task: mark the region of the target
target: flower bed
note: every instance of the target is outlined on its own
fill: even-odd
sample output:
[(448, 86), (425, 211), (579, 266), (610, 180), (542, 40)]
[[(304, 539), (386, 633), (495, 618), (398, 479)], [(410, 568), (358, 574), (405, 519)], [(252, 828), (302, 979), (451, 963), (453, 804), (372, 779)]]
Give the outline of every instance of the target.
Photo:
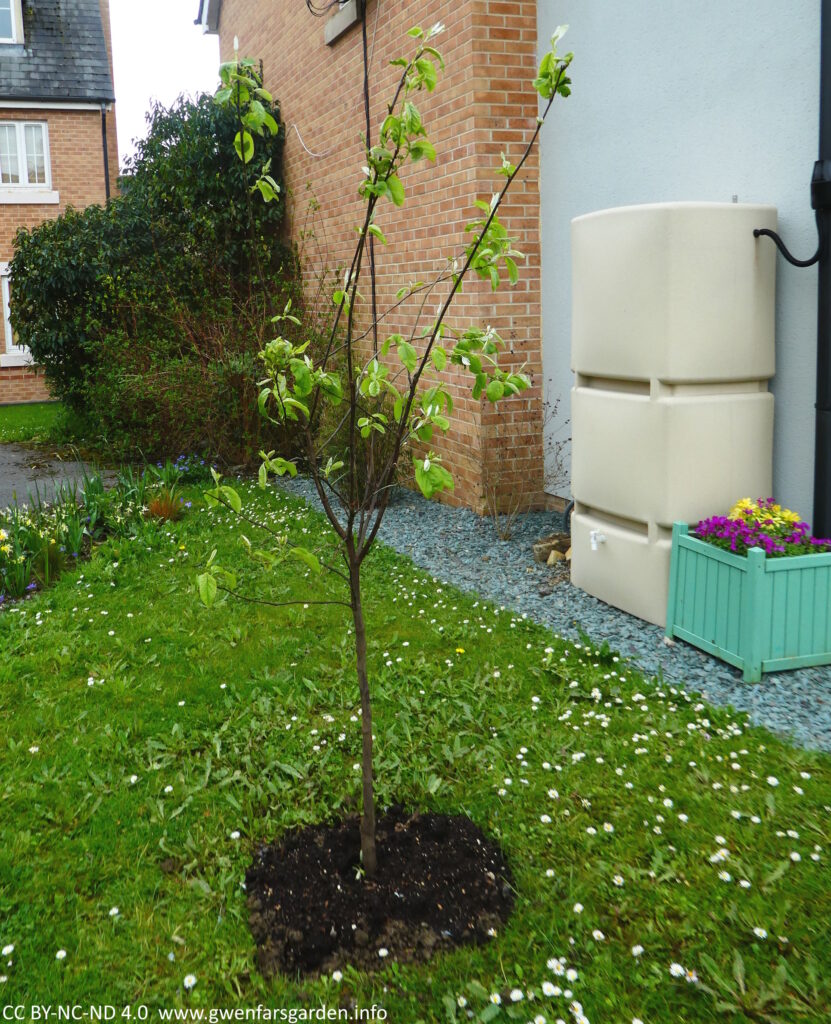
[(207, 471), (204, 462), (193, 456), (180, 456), (177, 460), (138, 471), (128, 467), (121, 470), (112, 488), (108, 490), (99, 474), (85, 475), (83, 481), (61, 484), (52, 500), (46, 501), (36, 496), (33, 503), (0, 508), (0, 607), (25, 597), (35, 590), (49, 588), (63, 572), (88, 557), (95, 546), (112, 537), (135, 538), (146, 533), (154, 522), (167, 522), (177, 520), (191, 504), (178, 494), (179, 483), (188, 479), (204, 479)]
[(831, 663), (831, 541), (811, 537), (808, 526), (795, 514), (774, 504), (772, 499), (751, 502), (746, 499), (733, 508), (728, 516), (701, 521), (691, 536), (688, 524), (675, 523), (673, 531), (666, 637), (682, 639), (743, 670), (745, 681), (759, 681), (763, 673)]

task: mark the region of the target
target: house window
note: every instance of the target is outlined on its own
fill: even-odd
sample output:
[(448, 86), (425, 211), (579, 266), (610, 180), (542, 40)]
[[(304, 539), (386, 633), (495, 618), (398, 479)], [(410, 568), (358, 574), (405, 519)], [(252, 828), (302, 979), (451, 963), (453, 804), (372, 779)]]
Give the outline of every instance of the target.
[(20, 0), (0, 0), (0, 44), (23, 43), (22, 22), (22, 10)]
[(0, 185), (50, 188), (49, 176), (48, 139), (46, 123), (7, 122), (0, 124)]
[(14, 16), (12, 8), (12, 0), (0, 0), (0, 41), (7, 42), (15, 42), (14, 23)]
[(0, 353), (0, 366), (17, 366), (30, 364), (31, 360), (28, 350), (24, 347), (17, 344), (15, 335), (10, 322), (10, 276), (8, 263), (0, 263), (0, 289), (2, 294), (3, 335), (4, 351)]

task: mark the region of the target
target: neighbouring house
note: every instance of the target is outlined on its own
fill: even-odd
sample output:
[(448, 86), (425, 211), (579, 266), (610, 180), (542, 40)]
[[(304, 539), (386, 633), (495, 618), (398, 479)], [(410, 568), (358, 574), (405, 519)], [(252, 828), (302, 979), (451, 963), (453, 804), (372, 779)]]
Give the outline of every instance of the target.
[(0, 281), (2, 285), (3, 329), (0, 333), (0, 405), (49, 398), (41, 373), (32, 365), (28, 352), (16, 345), (9, 318), (11, 291), (8, 270), (17, 228), (35, 226), (69, 208), (105, 202), (116, 182), (118, 165), (109, 10), (109, 0), (0, 0)]
[[(460, 398), (450, 434), (435, 443), (457, 479), (454, 501), (482, 509), (495, 468), (502, 495), (531, 494), (540, 502), (546, 489), (544, 431), (562, 431), (572, 385), (570, 224), (574, 216), (621, 205), (687, 200), (770, 204), (778, 208), (780, 231), (797, 256), (810, 255), (817, 245), (808, 187), (817, 150), (820, 67), (820, 0), (784, 5), (773, 0), (703, 0), (640, 0), (636, 5), (578, 0), (364, 0), (370, 57), (372, 124), (380, 125), (395, 72), (388, 62), (406, 50), (408, 27), (443, 22), (447, 31), (436, 41), (448, 65), (435, 93), (417, 100), (438, 155), (437, 165), (408, 170), (404, 209), (384, 208), (381, 217), (390, 246), (379, 254), (380, 307), (388, 306), (401, 284), (424, 278), (442, 257), (459, 252), (475, 198), (489, 198), (501, 180), (494, 174), (503, 152), (514, 159), (534, 126), (539, 107), (530, 81), (556, 24), (570, 24), (564, 48), (575, 51), (573, 95), (553, 111), (539, 151), (523, 170), (503, 219), (525, 256), (517, 287), (493, 293), (478, 280), (465, 288), (455, 319), (494, 325), (508, 342), (507, 362), (525, 365), (535, 383), (529, 391), (495, 410), (470, 399), (461, 379), (451, 377)], [(222, 60), (232, 58), (236, 36), (241, 54), (263, 59), (266, 84), (280, 101), (287, 130), (284, 169), (289, 190), (289, 230), (322, 265), (335, 269), (347, 260), (358, 218), (363, 114), (361, 1), (289, 0), (200, 0), (197, 23), (219, 35)], [(774, 486), (778, 499), (810, 515), (813, 497), (814, 415), (817, 356), (817, 271), (791, 268), (779, 259), (776, 303), (777, 365), (772, 387), (775, 397)], [(561, 399), (561, 420), (545, 424), (545, 396)], [(568, 479), (552, 486), (567, 495)]]

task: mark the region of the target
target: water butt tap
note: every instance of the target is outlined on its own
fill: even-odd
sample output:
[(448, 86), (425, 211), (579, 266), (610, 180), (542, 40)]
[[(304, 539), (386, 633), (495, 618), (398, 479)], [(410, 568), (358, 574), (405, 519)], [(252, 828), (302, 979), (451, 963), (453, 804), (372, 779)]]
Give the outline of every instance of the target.
[(599, 548), (599, 544), (605, 544), (607, 539), (605, 534), (598, 530), (594, 529), (590, 531), (590, 538), (591, 550), (596, 552)]

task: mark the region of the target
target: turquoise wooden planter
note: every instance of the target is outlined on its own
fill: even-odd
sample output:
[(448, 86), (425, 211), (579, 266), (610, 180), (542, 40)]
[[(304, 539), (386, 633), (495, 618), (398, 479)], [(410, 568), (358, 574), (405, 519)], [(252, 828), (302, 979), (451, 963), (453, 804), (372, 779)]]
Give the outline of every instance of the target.
[(673, 529), (666, 636), (682, 639), (743, 670), (745, 681), (759, 682), (763, 673), (831, 663), (831, 552), (803, 556), (767, 559), (762, 548), (752, 548), (745, 557), (732, 554), (690, 535), (687, 523), (675, 523)]

